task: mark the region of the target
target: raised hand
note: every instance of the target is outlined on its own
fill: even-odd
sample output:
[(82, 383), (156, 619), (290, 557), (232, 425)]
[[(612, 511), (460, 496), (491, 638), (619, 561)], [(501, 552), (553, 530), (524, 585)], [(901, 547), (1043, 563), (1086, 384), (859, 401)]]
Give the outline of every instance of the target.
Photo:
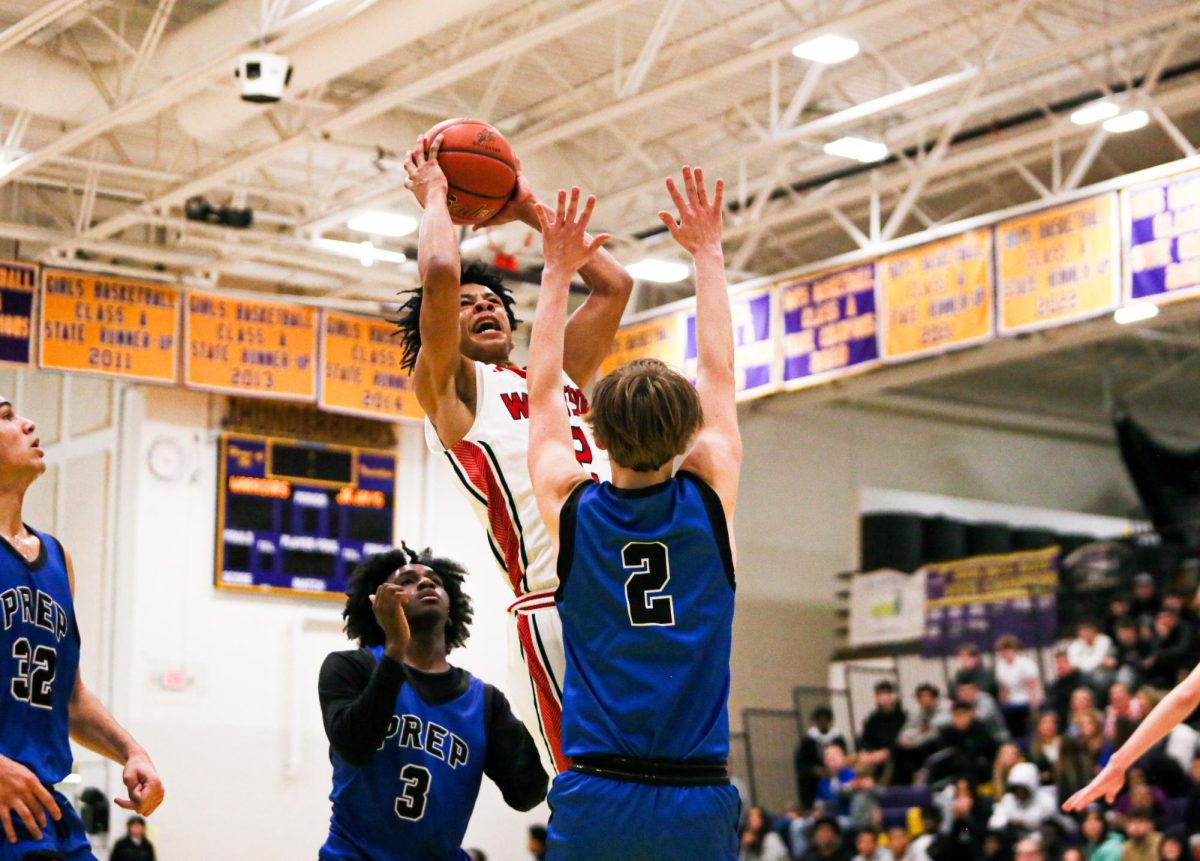
[(370, 598), (374, 615), (385, 635), (385, 653), (394, 660), (402, 661), (411, 634), (405, 613), (407, 597), (399, 584), (384, 582)]
[(582, 213), (578, 212), (580, 189), (576, 186), (571, 189), (568, 204), (568, 193), (564, 190), (558, 191), (557, 210), (552, 210), (544, 204), (537, 204), (537, 210), (543, 241), (543, 251), (546, 271), (559, 273), (574, 273), (587, 263), (599, 249), (611, 236), (605, 232), (588, 241), (586, 230), (596, 202), (594, 195), (587, 196)]
[(431, 195), (440, 192), (443, 202), (448, 192), (448, 182), (437, 160), (438, 153), (443, 139), (441, 133), (434, 138), (426, 155), (426, 137), (422, 134), (417, 137), (415, 147), (407, 153), (403, 164), (408, 177), (404, 184), (414, 195), (421, 207), (425, 209), (427, 201)]
[(150, 816), (161, 803), (165, 794), (165, 790), (154, 766), (149, 757), (143, 754), (138, 754), (129, 758), (124, 768), (123, 780), (129, 795), (128, 800), (118, 798), (114, 800), (117, 805), (125, 809), (133, 811), (142, 816)]
[(1071, 796), (1063, 806), (1063, 810), (1067, 812), (1075, 812), (1082, 811), (1093, 801), (1103, 796), (1110, 804), (1114, 801), (1124, 782), (1125, 776), (1125, 770), (1110, 762), (1088, 785)]
[(42, 837), (42, 830), (48, 826), (48, 817), (56, 821), (61, 818), (61, 812), (53, 796), (29, 769), (19, 763), (4, 757), (0, 757), (0, 823), (9, 843), (17, 843), (17, 837), (13, 822), (14, 818), (19, 818), (30, 835), (39, 841)]
[(682, 173), (686, 199), (681, 195), (672, 178), (666, 178), (666, 186), (678, 212), (676, 216), (665, 210), (657, 214), (670, 231), (676, 242), (693, 255), (702, 251), (720, 248), (723, 229), (723, 200), (724, 184), (722, 178), (716, 181), (714, 195), (710, 204), (704, 181), (702, 169), (683, 166)]
[(516, 184), (511, 196), (501, 209), (489, 219), (473, 226), (471, 230), (476, 231), (516, 221), (520, 221), (531, 226), (537, 225), (536, 208), (538, 201), (523, 175), (518, 174)]

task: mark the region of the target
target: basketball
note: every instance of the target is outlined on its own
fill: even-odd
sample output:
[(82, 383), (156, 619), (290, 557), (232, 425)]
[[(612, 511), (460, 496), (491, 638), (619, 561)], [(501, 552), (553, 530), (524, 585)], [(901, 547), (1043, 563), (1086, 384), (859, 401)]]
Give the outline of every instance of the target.
[(455, 118), (438, 123), (425, 134), (426, 154), (438, 133), (444, 137), (438, 155), (438, 162), (447, 178), (449, 186), (449, 212), (455, 224), (478, 224), (489, 219), (505, 205), (515, 186), (517, 173), (516, 160), (509, 144), (500, 132), (485, 122), (467, 118)]

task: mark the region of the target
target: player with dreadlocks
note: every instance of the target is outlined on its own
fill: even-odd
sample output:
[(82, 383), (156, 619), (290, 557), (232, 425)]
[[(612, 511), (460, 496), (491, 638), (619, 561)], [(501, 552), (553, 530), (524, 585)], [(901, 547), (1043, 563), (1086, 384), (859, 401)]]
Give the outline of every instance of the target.
[(500, 691), (447, 662), (447, 653), (467, 640), (473, 607), (463, 589), (466, 570), (455, 561), (434, 556), (429, 549), (416, 553), (403, 544), (401, 549), (370, 557), (351, 574), (344, 613), (346, 634), (359, 642), (360, 649), (330, 653), (320, 671), (319, 692), (333, 768), (332, 814), (328, 839), (318, 854), (321, 861), (467, 861), (461, 846), (484, 773), (497, 784), (510, 807), (526, 812), (545, 799), (548, 781), (533, 741)]
[[(422, 135), (406, 158), (407, 184), (424, 210), (418, 244), (418, 266), (422, 289), (408, 302), (400, 319), (405, 358), (413, 374), (417, 398), (426, 414), (427, 446), (444, 455), (486, 529), (491, 550), (514, 597), (509, 642), (509, 694), (535, 740), (548, 774), (563, 771), (569, 764), (560, 751), (562, 676), (565, 666), (560, 624), (553, 597), (558, 582), (551, 542), (539, 514), (528, 472), (529, 408), (525, 372), (511, 363), (516, 322), (511, 294), (481, 266), (462, 267), (456, 234), (447, 206), (449, 187), (436, 159), (441, 137), (427, 142)], [(601, 249), (579, 272), (590, 293), (565, 325), (564, 398), (577, 460), (597, 481), (610, 478), (607, 456), (595, 446), (584, 416), (588, 405), (581, 388), (591, 380), (611, 345), (632, 287), (632, 279), (609, 253)], [(537, 200), (520, 176), (512, 199), (488, 224), (518, 220), (539, 231)]]

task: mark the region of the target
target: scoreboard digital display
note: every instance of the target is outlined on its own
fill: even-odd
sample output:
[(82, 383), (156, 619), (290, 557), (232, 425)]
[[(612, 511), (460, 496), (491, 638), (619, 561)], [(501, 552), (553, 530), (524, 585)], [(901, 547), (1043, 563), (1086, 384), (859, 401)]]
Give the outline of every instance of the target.
[(394, 548), (394, 515), (397, 457), (392, 451), (306, 442), (240, 433), (223, 433), (220, 438), (216, 564), (215, 581), (217, 588), (264, 593), (315, 596), (343, 601), (349, 574), (362, 559)]

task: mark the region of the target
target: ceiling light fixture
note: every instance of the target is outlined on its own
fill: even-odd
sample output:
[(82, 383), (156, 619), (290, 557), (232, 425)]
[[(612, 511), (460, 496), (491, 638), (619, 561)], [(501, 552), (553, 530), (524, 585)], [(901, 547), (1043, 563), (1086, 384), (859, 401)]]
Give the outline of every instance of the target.
[(403, 263), (408, 259), (404, 253), (379, 248), (369, 241), (359, 242), (353, 242), (324, 238), (316, 238), (311, 242), (315, 248), (358, 260), (365, 266), (370, 266), (377, 262), (384, 262)]
[(886, 144), (852, 136), (847, 136), (825, 144), (823, 148), (826, 154), (845, 158), (865, 163), (877, 162), (887, 158), (889, 150)]
[(1105, 121), (1102, 128), (1111, 133), (1124, 133), (1143, 128), (1149, 123), (1149, 114), (1143, 110), (1134, 110), (1114, 117)]
[(690, 273), (690, 268), (685, 264), (678, 262), (653, 258), (647, 258), (631, 264), (627, 268), (628, 273), (636, 279), (658, 283), (676, 283), (687, 278)]
[(1119, 324), (1126, 325), (1154, 318), (1160, 313), (1157, 305), (1147, 302), (1135, 302), (1117, 309), (1114, 313), (1113, 318)]
[(859, 42), (851, 38), (829, 34), (825, 34), (800, 43), (793, 47), (792, 54), (797, 58), (825, 64), (835, 64), (851, 59), (860, 52)]
[(1077, 125), (1090, 125), (1110, 119), (1120, 114), (1120, 107), (1112, 101), (1106, 100), (1099, 100), (1080, 108), (1070, 114), (1070, 121)]
[(407, 215), (379, 210), (370, 210), (354, 216), (346, 222), (346, 227), (353, 231), (379, 236), (398, 237), (410, 234), (416, 230), (418, 225), (417, 219)]

